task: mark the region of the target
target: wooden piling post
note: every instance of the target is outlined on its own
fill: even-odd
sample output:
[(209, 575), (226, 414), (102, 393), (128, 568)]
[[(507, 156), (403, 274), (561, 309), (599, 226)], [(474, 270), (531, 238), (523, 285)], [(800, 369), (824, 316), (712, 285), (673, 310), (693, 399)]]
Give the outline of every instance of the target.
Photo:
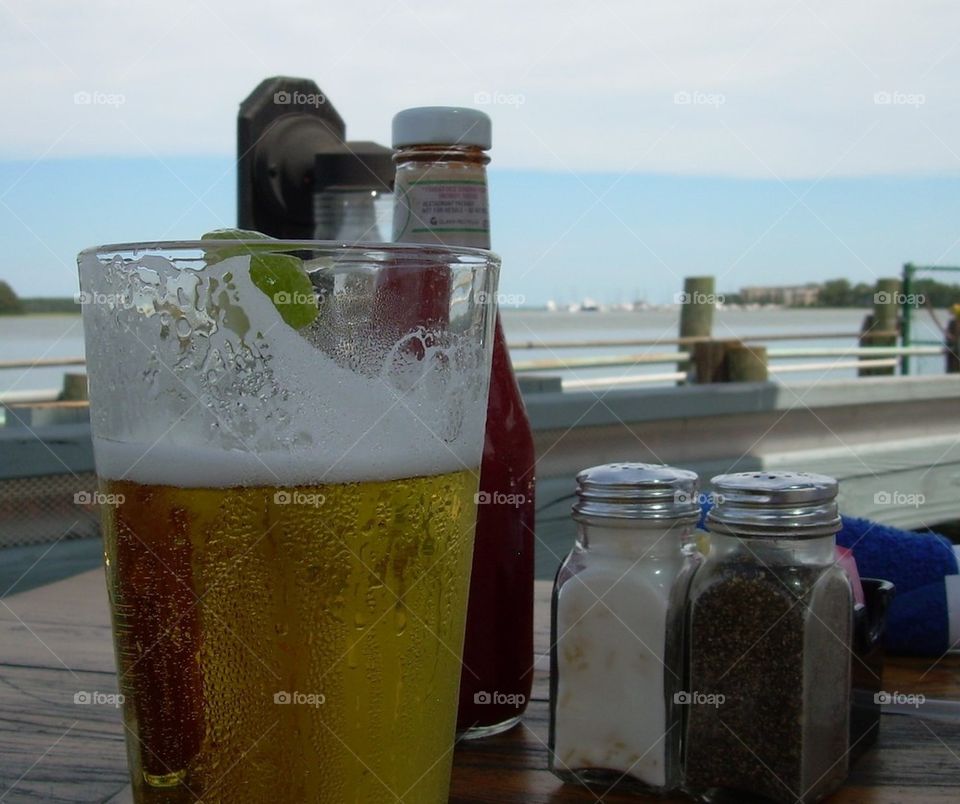
[(61, 401), (85, 401), (89, 399), (88, 393), (87, 376), (85, 373), (65, 373), (63, 379), (63, 388), (58, 398)]
[(684, 281), (684, 292), (679, 298), (681, 306), (679, 337), (711, 337), (715, 303), (715, 279), (711, 276), (700, 276), (698, 277), (687, 277)]
[(728, 382), (768, 382), (768, 370), (767, 347), (759, 345), (746, 345), (742, 343), (736, 343), (728, 349), (727, 354)]
[[(876, 284), (873, 313), (866, 316), (862, 325), (859, 343), (860, 347), (897, 346), (897, 338), (899, 304), (901, 295), (899, 278), (884, 278), (878, 280)], [(865, 367), (858, 370), (858, 376), (895, 375), (895, 367), (889, 367)]]
[[(893, 337), (892, 342), (878, 345), (896, 345), (897, 326), (901, 294), (901, 286), (899, 278), (883, 278), (877, 280), (874, 298), (874, 315), (877, 331), (881, 337)], [(889, 332), (893, 336), (886, 336)]]
[[(679, 338), (695, 337), (711, 338), (715, 304), (715, 279), (711, 276), (685, 277), (683, 292), (676, 297), (680, 307)], [(678, 362), (678, 371), (689, 371), (692, 364), (695, 369), (695, 382), (702, 382), (696, 369), (697, 363), (684, 361)], [(696, 344), (686, 344), (692, 355)]]
[(960, 373), (960, 305), (955, 305), (953, 309), (953, 315), (947, 326), (946, 339), (946, 362), (945, 371), (948, 373)]
[(746, 345), (736, 338), (726, 340), (714, 340), (695, 343), (691, 350), (693, 358), (695, 380), (698, 384), (707, 383), (748, 382), (764, 382), (768, 380), (767, 351), (766, 346)]
[(737, 340), (712, 340), (694, 343), (691, 352), (693, 360), (695, 382), (699, 384), (729, 382), (729, 364), (727, 358), (728, 353), (732, 347), (743, 345)]

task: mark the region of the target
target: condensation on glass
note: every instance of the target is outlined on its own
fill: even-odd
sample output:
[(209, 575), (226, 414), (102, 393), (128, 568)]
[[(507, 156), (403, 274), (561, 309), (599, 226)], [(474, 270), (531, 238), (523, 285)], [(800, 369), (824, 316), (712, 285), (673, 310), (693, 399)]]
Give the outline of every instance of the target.
[[(368, 246), (344, 249), (329, 243), (230, 239), (110, 246), (84, 251), (79, 259), (95, 457), (101, 484), (116, 504), (103, 507), (107, 575), (135, 801), (139, 802), (245, 801), (447, 801), (491, 351), (497, 258), (485, 252), (437, 247)], [(442, 304), (432, 298), (428, 316), (418, 302), (423, 282), (441, 272), (448, 278)]]

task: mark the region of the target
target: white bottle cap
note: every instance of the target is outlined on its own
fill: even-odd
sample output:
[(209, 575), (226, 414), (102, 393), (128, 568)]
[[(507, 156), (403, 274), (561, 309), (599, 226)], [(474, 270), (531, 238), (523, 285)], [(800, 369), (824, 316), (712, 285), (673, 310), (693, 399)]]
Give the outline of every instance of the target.
[(414, 145), (429, 144), (478, 146), (483, 149), (490, 149), (492, 139), (492, 129), (490, 117), (481, 111), (469, 108), (436, 106), (434, 107), (419, 107), (403, 110), (395, 115), (392, 122), (392, 143), (394, 148)]

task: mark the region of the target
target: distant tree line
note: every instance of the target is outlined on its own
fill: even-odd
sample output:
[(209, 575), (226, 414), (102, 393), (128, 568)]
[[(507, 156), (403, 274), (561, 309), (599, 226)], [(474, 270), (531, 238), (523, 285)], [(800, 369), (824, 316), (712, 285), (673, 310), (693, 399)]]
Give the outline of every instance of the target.
[(37, 313), (79, 313), (79, 308), (74, 299), (67, 297), (50, 297), (20, 298), (7, 282), (0, 280), (0, 315), (15, 315)]
[(29, 297), (21, 299), (25, 313), (65, 313), (80, 314), (80, 308), (75, 299), (67, 297)]
[[(853, 285), (846, 279), (833, 279), (825, 282), (821, 285), (816, 307), (870, 307), (874, 304), (875, 285), (861, 282)], [(938, 308), (948, 308), (960, 302), (960, 285), (943, 283), (932, 279), (919, 279), (914, 281), (911, 287), (911, 294), (924, 298), (924, 305)]]
[[(816, 301), (808, 304), (783, 305), (802, 307), (811, 306), (829, 308), (873, 308), (876, 288), (873, 283), (860, 282), (855, 284), (846, 279), (833, 279), (818, 285), (814, 284), (807, 286), (817, 290)], [(956, 304), (960, 304), (960, 285), (943, 283), (932, 279), (916, 279), (911, 288), (911, 294), (923, 299), (923, 306), (932, 306), (939, 309), (949, 308)], [(744, 293), (723, 293), (725, 304), (743, 305), (756, 300), (757, 288), (751, 289), (753, 298), (746, 297)], [(777, 302), (777, 295), (790, 288), (764, 287), (759, 290), (769, 290), (769, 298), (764, 303)]]
[(19, 314), (24, 312), (22, 302), (7, 282), (0, 280), (0, 314)]
[(853, 285), (846, 279), (833, 279), (821, 284), (817, 303), (818, 307), (855, 307), (860, 308), (873, 306), (876, 289), (874, 284), (861, 282)]

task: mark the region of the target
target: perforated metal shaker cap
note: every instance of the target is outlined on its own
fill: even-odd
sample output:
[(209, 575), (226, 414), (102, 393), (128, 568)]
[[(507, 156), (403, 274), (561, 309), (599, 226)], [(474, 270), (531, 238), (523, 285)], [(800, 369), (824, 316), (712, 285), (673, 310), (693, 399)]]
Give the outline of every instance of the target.
[(707, 530), (731, 535), (791, 538), (809, 538), (834, 534), (840, 530), (841, 522), (836, 502), (838, 483), (834, 478), (812, 473), (775, 471), (771, 472), (750, 472), (722, 475), (712, 478), (715, 502), (707, 517)]
[(577, 475), (577, 500), (573, 506), (574, 519), (601, 518), (632, 520), (673, 521), (692, 523), (697, 521), (700, 511), (697, 475), (693, 472), (662, 465), (639, 463), (612, 463), (586, 469)]

